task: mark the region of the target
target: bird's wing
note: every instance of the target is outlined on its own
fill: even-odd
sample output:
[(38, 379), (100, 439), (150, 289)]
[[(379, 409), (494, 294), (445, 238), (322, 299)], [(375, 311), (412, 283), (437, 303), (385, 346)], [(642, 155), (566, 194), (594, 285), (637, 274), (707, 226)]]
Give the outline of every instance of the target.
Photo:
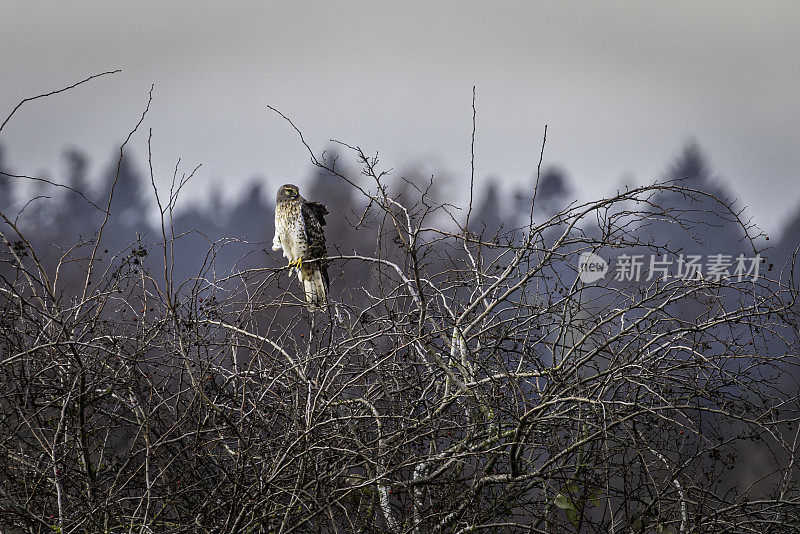
[(308, 209), (319, 222), (323, 226), (327, 224), (324, 218), (324, 216), (330, 213), (324, 204), (314, 201), (311, 202), (305, 202), (303, 207)]
[[(314, 259), (323, 260), (327, 257), (327, 253), (323, 225), (325, 225), (324, 215), (329, 213), (327, 209), (323, 204), (316, 202), (305, 202), (302, 206), (301, 214), (303, 218), (307, 248), (309, 259)], [(329, 282), (327, 272), (327, 265), (325, 261), (320, 261), (316, 263), (322, 273), (326, 288)]]

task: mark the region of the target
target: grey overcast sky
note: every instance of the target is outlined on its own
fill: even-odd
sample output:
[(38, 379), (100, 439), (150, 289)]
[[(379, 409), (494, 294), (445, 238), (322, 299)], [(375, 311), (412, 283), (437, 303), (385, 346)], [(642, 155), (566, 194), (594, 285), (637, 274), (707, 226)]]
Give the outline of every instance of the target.
[[(265, 108), (270, 103), (291, 117), (318, 151), (333, 137), (380, 153), (384, 163), (398, 172), (412, 164), (439, 175), (468, 176), (472, 86), (477, 85), (476, 178), (496, 176), (513, 185), (527, 182), (535, 169), (543, 127), (549, 125), (545, 162), (565, 168), (581, 200), (609, 192), (624, 182), (643, 183), (659, 177), (684, 143), (694, 139), (704, 149), (714, 170), (763, 228), (773, 232), (800, 202), (800, 1), (538, 2), (177, 2), (163, 1), (41, 2), (0, 0), (0, 115), (5, 116), (22, 98), (62, 87), (97, 72), (118, 68), (124, 72), (22, 108), (0, 135), (9, 167), (19, 172), (61, 174), (63, 149), (74, 146), (90, 153), (95, 176), (109, 167), (114, 149), (140, 116), (151, 84), (155, 84), (154, 101), (145, 127), (153, 128), (154, 162), (160, 183), (166, 183), (179, 156), (188, 167), (204, 163), (191, 195), (198, 200), (214, 189), (233, 200), (250, 178), (261, 177), (270, 192), (282, 182), (303, 182), (310, 174), (308, 158), (293, 131)], [(131, 147), (144, 171), (146, 134), (137, 138)]]

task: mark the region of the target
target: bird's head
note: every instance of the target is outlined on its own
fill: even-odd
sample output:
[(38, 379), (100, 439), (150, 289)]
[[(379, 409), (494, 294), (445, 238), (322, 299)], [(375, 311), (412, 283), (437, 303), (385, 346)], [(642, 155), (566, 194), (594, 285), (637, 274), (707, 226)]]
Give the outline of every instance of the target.
[(299, 193), (299, 189), (296, 185), (290, 184), (285, 184), (278, 189), (277, 196), (277, 203), (295, 200), (300, 197)]

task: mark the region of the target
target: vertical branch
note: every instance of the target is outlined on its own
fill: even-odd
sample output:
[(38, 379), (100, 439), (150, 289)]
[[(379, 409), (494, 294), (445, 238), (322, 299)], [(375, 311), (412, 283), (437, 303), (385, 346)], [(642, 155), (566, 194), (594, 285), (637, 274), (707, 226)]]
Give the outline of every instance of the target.
[(540, 155), (537, 166), (536, 181), (535, 181), (533, 194), (531, 199), (531, 203), (529, 220), (529, 224), (532, 232), (534, 220), (534, 211), (535, 201), (538, 189), (539, 182), (541, 175), (541, 167), (543, 160), (543, 156), (546, 144), (547, 132), (548, 125), (545, 125), (544, 130), (540, 153)]
[(87, 293), (91, 284), (91, 278), (103, 232), (109, 220), (112, 201), (114, 196), (114, 192), (120, 173), (125, 148), (132, 137), (142, 124), (150, 108), (154, 89), (154, 85), (151, 85), (146, 106), (134, 128), (129, 132), (125, 140), (120, 146), (115, 175), (110, 189), (108, 199), (105, 208), (105, 213), (104, 218), (100, 226), (88, 261), (88, 265), (81, 297), (81, 301), (86, 300)]
[(469, 199), (468, 209), (464, 226), (465, 235), (468, 230), (470, 217), (473, 207), (474, 179), (475, 175), (475, 147), (476, 125), (476, 86), (473, 86), (472, 91), (472, 129), (470, 151), (470, 176)]

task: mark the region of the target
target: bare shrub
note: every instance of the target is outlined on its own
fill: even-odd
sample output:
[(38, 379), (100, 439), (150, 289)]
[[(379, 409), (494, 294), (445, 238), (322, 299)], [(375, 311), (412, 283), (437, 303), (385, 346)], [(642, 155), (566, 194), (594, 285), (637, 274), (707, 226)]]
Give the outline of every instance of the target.
[[(178, 193), (192, 175), (175, 176), (168, 196), (152, 185), (162, 224), (151, 241), (134, 236), (124, 251), (101, 248), (113, 189), (100, 227), (81, 242), (38, 251), (10, 213), (2, 213), (0, 264), (0, 481), (0, 525), (10, 532), (647, 532), (781, 532), (800, 527), (795, 459), (798, 449), (795, 287), (762, 271), (757, 281), (735, 277), (582, 282), (576, 272), (580, 253), (620, 254), (643, 249), (656, 256), (681, 252), (658, 237), (677, 228), (688, 237), (733, 227), (754, 256), (757, 237), (729, 203), (675, 181), (634, 188), (597, 201), (571, 205), (537, 222), (535, 194), (516, 228), (481, 231), (468, 214), (434, 198), (428, 185), (406, 182), (402, 195), (392, 193), (401, 179), (380, 171), (378, 160), (356, 147), (344, 145), (361, 167), (363, 177), (349, 176), (332, 160), (310, 154), (314, 164), (361, 194), (364, 208), (349, 230), (371, 236), (372, 248), (330, 256), (339, 271), (328, 313), (309, 314), (285, 267), (265, 258), (265, 267), (217, 270), (217, 258), (232, 240), (210, 243), (206, 261), (186, 280), (174, 280), (176, 235), (171, 224)], [(768, 451), (767, 460), (744, 480), (741, 458), (753, 458), (753, 450)]]

